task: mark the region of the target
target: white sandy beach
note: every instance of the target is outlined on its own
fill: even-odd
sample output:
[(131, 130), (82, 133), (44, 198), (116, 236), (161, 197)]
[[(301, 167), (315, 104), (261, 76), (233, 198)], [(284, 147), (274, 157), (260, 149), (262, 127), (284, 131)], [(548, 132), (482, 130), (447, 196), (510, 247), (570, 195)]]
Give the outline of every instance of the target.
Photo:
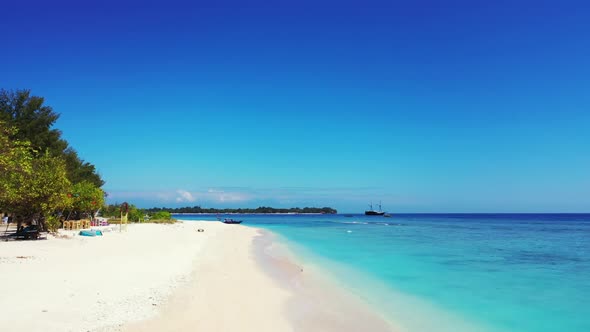
[[(0, 313), (4, 325), (11, 331), (297, 331), (354, 331), (363, 326), (372, 331), (391, 331), (391, 327), (367, 310), (337, 292), (314, 291), (317, 287), (300, 287), (311, 282), (302, 278), (302, 267), (290, 263), (267, 261), (265, 269), (254, 240), (261, 234), (254, 228), (217, 223), (192, 221), (170, 225), (141, 224), (128, 226), (127, 231), (105, 232), (103, 237), (87, 238), (76, 236), (70, 239), (54, 238), (38, 241), (0, 242)], [(277, 273), (268, 272), (268, 264), (273, 266), (284, 282), (277, 281)], [(298, 286), (293, 288), (293, 279)]]

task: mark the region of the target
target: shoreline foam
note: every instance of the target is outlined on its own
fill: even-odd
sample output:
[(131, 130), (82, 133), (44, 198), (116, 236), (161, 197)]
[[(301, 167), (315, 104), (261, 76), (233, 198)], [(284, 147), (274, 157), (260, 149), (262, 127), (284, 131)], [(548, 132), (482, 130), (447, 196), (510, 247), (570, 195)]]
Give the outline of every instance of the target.
[(292, 260), (305, 266), (305, 270), (311, 270), (313, 276), (325, 285), (337, 290), (338, 294), (349, 294), (359, 307), (367, 309), (394, 327), (396, 331), (429, 331), (452, 332), (462, 331), (479, 332), (496, 332), (497, 330), (477, 322), (471, 321), (425, 299), (406, 292), (401, 291), (365, 272), (354, 268), (353, 266), (318, 255), (309, 248), (289, 238), (285, 234), (270, 232), (277, 240), (279, 256), (286, 255)]
[(296, 331), (332, 331), (351, 332), (362, 331), (383, 332), (401, 331), (400, 327), (394, 327), (392, 322), (386, 320), (360, 299), (335, 283), (319, 268), (303, 262), (285, 243), (281, 242), (276, 234), (266, 230), (259, 230), (259, 236), (255, 238), (254, 248), (260, 265), (277, 282), (291, 293), (287, 306), (286, 314)]

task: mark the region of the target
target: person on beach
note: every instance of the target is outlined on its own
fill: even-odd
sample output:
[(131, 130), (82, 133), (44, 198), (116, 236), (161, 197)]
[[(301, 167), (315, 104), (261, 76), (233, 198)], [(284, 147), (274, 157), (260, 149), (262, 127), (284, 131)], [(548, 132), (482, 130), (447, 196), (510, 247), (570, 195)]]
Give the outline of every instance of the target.
[(3, 224), (6, 224), (4, 225), (8, 224), (8, 217), (9, 216), (5, 215), (4, 216), (2, 219)]

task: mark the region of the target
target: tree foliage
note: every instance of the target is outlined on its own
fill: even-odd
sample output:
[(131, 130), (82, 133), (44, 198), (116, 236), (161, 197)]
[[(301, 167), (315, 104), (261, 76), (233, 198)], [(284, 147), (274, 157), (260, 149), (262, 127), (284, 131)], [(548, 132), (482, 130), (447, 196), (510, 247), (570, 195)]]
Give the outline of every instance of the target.
[[(128, 220), (132, 222), (143, 222), (149, 220), (150, 222), (163, 223), (174, 223), (175, 221), (172, 217), (171, 213), (166, 211), (160, 211), (152, 213), (147, 213), (146, 210), (138, 208), (134, 204), (129, 204), (128, 211)], [(121, 214), (120, 215), (121, 205), (119, 204), (111, 204), (103, 207), (101, 211), (101, 216), (109, 218), (120, 218)], [(149, 217), (146, 220), (146, 215)]]
[[(143, 209), (138, 209), (134, 204), (129, 204), (128, 211), (128, 220), (132, 222), (141, 222), (144, 220), (145, 212)], [(111, 205), (104, 206), (102, 210), (101, 215), (105, 217), (116, 218), (120, 218), (120, 214), (121, 204), (109, 204)]]
[(104, 193), (100, 188), (104, 183), (93, 165), (82, 160), (61, 136), (61, 132), (53, 127), (59, 116), (51, 107), (45, 105), (42, 97), (32, 96), (28, 90), (7, 91), (0, 89), (0, 210), (13, 213), (19, 223), (37, 220), (41, 226), (45, 225), (54, 230), (61, 224), (60, 217), (64, 211), (78, 211), (84, 213), (92, 213), (104, 204)]
[(99, 187), (105, 184), (93, 165), (81, 159), (78, 155), (61, 136), (61, 132), (53, 127), (59, 116), (50, 106), (44, 105), (44, 97), (32, 96), (29, 90), (20, 90), (14, 91), (0, 90), (0, 120), (10, 127), (18, 129), (9, 133), (9, 138), (18, 141), (28, 141), (33, 149), (40, 152), (47, 152), (54, 157), (60, 157), (66, 162), (67, 176), (71, 183), (76, 183), (87, 181)]
[(144, 216), (145, 214), (143, 210), (139, 209), (134, 205), (129, 205), (128, 216), (128, 220), (134, 222), (141, 222), (144, 220)]
[(20, 191), (22, 186), (31, 175), (32, 171), (32, 158), (33, 160), (32, 150), (29, 142), (18, 140), (13, 140), (9, 137), (15, 134), (16, 129), (7, 125), (6, 123), (0, 120), (0, 210), (7, 211), (18, 203), (20, 199)]
[(72, 192), (69, 196), (71, 196), (73, 202), (72, 207), (74, 211), (81, 213), (86, 213), (93, 216), (95, 212), (99, 210), (104, 204), (104, 199), (105, 195), (104, 191), (96, 186), (92, 183), (87, 181), (83, 181), (73, 185)]
[(32, 209), (45, 216), (46, 216), (58, 210), (62, 210), (68, 208), (72, 205), (72, 200), (68, 195), (68, 191), (71, 187), (71, 183), (67, 177), (66, 167), (65, 163), (61, 158), (52, 156), (45, 152), (42, 157), (33, 159), (33, 164), (32, 181), (29, 182), (30, 188), (28, 188), (29, 196), (32, 200), (22, 208)]
[(11, 135), (11, 139), (25, 140), (30, 142), (33, 148), (39, 151), (49, 150), (52, 155), (59, 155), (66, 149), (68, 145), (66, 141), (61, 139), (61, 131), (51, 128), (60, 116), (53, 111), (51, 107), (43, 105), (44, 101), (43, 97), (31, 96), (29, 90), (22, 90), (12, 91), (0, 90), (0, 120), (5, 122), (8, 125), (19, 130)]
[(171, 220), (172, 218), (172, 216), (170, 212), (164, 211), (160, 211), (155, 213), (151, 216), (151, 219), (158, 220)]
[(120, 204), (108, 204), (110, 205), (105, 205), (101, 210), (101, 216), (108, 218), (119, 218), (120, 216)]
[(71, 185), (67, 175), (65, 162), (61, 158), (52, 156), (48, 152), (40, 153), (33, 149), (30, 142), (10, 139), (10, 135), (15, 134), (16, 129), (9, 126), (4, 122), (0, 120), (0, 133), (4, 134), (0, 138), (0, 210), (9, 211), (16, 214), (20, 221), (36, 217), (40, 219), (58, 210), (67, 208), (72, 204), (67, 195)]

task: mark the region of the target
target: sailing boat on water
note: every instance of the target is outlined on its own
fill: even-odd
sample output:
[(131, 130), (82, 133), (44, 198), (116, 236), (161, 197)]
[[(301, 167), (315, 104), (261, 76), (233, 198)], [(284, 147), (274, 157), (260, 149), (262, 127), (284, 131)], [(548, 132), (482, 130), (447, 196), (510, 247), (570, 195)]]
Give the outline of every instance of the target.
[(379, 210), (378, 211), (374, 210), (372, 202), (371, 204), (369, 204), (370, 209), (365, 211), (365, 215), (370, 216), (382, 216), (386, 213), (383, 211), (382, 212), (381, 201), (378, 206), (379, 206)]

